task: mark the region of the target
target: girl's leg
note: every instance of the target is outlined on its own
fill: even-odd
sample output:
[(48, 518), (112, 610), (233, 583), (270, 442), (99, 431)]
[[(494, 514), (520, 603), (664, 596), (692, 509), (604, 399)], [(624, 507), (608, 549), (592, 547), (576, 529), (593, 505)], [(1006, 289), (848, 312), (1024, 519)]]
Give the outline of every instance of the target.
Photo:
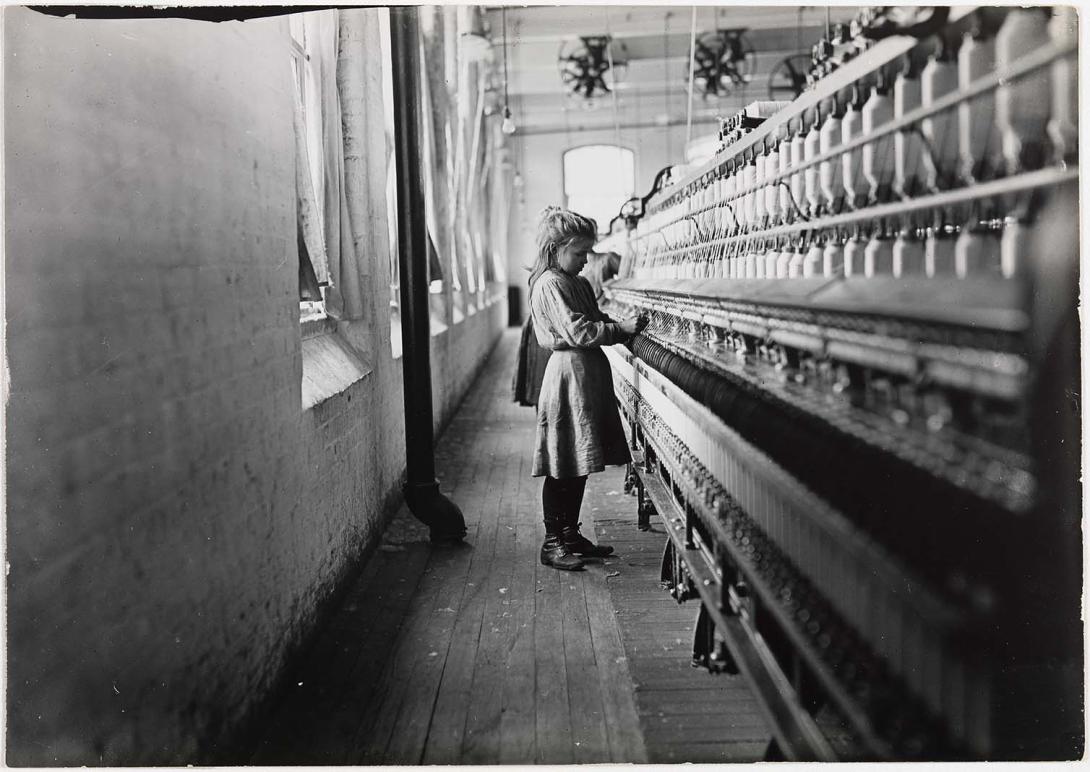
[(587, 481), (587, 475), (564, 480), (566, 491), (565, 512), (572, 518), (577, 520), (579, 511), (580, 511)]
[(566, 491), (565, 480), (545, 476), (543, 481), (542, 494), (542, 506), (545, 517), (548, 518), (552, 515), (558, 515), (564, 511), (566, 506), (565, 495)]
[(564, 541), (565, 513), (570, 505), (571, 493), (568, 485), (569, 481), (546, 476), (543, 483), (542, 494), (543, 517), (546, 531), (546, 537), (541, 549), (540, 558), (541, 564), (565, 570), (577, 570), (583, 567), (583, 561), (570, 551)]
[(580, 526), (578, 519), (584, 494), (587, 477), (583, 476), (566, 480), (565, 503), (563, 522), (564, 528), (563, 532), (564, 542), (568, 549), (575, 554), (585, 557), (605, 557), (613, 553), (613, 547), (606, 545), (596, 545), (582, 535), (579, 530)]

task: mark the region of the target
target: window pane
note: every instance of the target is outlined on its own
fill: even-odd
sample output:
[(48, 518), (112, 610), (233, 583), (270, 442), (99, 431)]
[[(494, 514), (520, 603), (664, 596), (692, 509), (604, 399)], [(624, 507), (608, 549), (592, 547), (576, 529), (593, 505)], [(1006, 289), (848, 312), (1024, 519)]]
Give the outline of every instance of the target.
[(610, 220), (617, 215), (622, 204), (634, 194), (634, 153), (630, 149), (612, 145), (589, 145), (568, 150), (564, 155), (564, 182), (567, 208), (593, 218), (597, 223), (599, 232), (606, 233)]

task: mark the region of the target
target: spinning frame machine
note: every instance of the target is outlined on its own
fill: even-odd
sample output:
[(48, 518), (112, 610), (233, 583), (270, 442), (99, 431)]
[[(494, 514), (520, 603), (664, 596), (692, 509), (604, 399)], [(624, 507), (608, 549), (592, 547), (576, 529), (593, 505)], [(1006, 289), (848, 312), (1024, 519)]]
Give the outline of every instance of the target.
[(954, 9), (942, 25), (923, 34), (866, 39), (877, 12), (866, 10), (852, 26), (858, 50), (768, 117), (730, 121), (721, 149), (710, 162), (652, 196), (634, 226), (598, 245), (623, 254), (619, 278), (607, 285), (605, 307), (613, 316), (647, 314), (651, 324), (632, 344), (606, 348), (634, 459), (626, 486), (638, 496), (641, 529), (656, 510), (668, 532), (662, 583), (678, 601), (699, 601), (693, 664), (746, 676), (773, 730), (772, 759), (1049, 758), (1081, 753), (1081, 658), (1077, 379), (1077, 37), (1071, 9)]

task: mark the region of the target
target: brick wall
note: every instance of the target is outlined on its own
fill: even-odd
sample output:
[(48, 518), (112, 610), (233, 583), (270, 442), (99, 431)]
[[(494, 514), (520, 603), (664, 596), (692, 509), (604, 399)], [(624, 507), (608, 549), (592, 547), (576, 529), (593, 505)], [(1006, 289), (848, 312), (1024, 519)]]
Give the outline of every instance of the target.
[[(431, 357), (434, 411), (436, 430), (441, 430), (451, 419), (495, 344), (507, 322), (507, 305), (504, 299), (455, 324), (447, 333), (432, 338)], [(499, 292), (503, 289), (497, 286), (490, 291)]]
[[(301, 358), (294, 227), (293, 146), (286, 36), (282, 19), (216, 24), (180, 20), (100, 21), (57, 19), (17, 7), (5, 9), (6, 340), (10, 385), (7, 419), (8, 764), (178, 764), (212, 758), (269, 694), (288, 658), (311, 634), (319, 609), (381, 530), (405, 466), (400, 362), (390, 359), (387, 324), (368, 323), (370, 374), (307, 412), (300, 409)], [(437, 422), (448, 417), (501, 330), (503, 311), (499, 303), (433, 341)], [(387, 258), (373, 260), (373, 309), (387, 307)]]

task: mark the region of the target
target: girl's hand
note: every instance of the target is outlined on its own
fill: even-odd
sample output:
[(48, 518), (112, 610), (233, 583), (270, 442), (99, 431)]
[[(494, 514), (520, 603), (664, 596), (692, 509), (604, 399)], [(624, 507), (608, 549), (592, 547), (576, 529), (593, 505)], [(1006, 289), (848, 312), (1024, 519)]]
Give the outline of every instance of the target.
[(629, 335), (634, 336), (639, 333), (647, 326), (649, 319), (645, 315), (641, 315), (633, 318), (627, 318), (619, 322), (622, 331)]

